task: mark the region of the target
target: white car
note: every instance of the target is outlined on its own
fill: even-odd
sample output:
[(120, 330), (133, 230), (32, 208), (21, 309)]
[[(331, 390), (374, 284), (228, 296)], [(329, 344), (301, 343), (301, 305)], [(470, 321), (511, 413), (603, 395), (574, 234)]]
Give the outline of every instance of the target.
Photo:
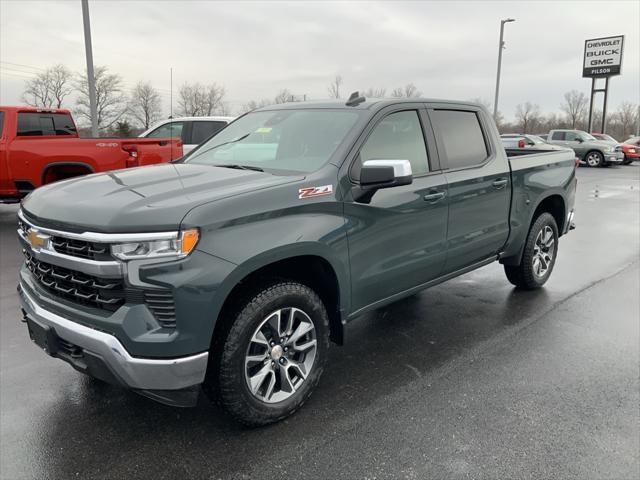
[(186, 154), (201, 143), (230, 123), (236, 117), (220, 116), (212, 116), (208, 117), (183, 117), (168, 119), (154, 125), (146, 131), (139, 135), (139, 137), (163, 138), (170, 137), (178, 137), (182, 139), (183, 145), (183, 153)]

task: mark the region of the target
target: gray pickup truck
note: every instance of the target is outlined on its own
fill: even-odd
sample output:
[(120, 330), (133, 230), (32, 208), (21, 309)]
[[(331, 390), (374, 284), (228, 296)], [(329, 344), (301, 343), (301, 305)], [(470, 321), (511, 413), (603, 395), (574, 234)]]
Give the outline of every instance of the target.
[(354, 95), (345, 103), (297, 103), (267, 107), (243, 115), (177, 163), (91, 175), (47, 185), (28, 195), (19, 212), (18, 234), (26, 255), (19, 279), (21, 306), (31, 339), (51, 356), (64, 360), (83, 373), (127, 387), (163, 403), (179, 406), (193, 405), (202, 389), (238, 420), (249, 425), (268, 424), (290, 415), (309, 397), (324, 370), (330, 341), (341, 345), (349, 322), (355, 317), (495, 261), (503, 263), (508, 281), (525, 290), (541, 287), (551, 275), (558, 253), (558, 239), (573, 227), (576, 161), (572, 151), (505, 151), (490, 115), (480, 105), (424, 99), (372, 101)]
[(573, 149), (577, 157), (589, 167), (604, 167), (614, 164), (618, 165), (624, 163), (624, 154), (621, 146), (614, 142), (599, 140), (586, 132), (577, 130), (566, 130), (556, 129), (549, 132), (547, 139), (548, 143)]

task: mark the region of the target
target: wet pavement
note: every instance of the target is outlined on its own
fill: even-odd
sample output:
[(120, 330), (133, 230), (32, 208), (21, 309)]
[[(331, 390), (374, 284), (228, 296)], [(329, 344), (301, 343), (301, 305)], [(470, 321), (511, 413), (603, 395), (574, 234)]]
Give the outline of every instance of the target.
[(604, 169), (578, 169), (577, 229), (561, 239), (558, 262), (546, 288), (533, 292), (515, 291), (496, 263), (363, 317), (349, 326), (347, 346), (334, 348), (318, 389), (300, 412), (279, 424), (255, 430), (240, 427), (204, 400), (195, 409), (177, 409), (160, 405), (123, 389), (86, 378), (59, 360), (51, 359), (31, 343), (20, 317), (15, 284), (21, 257), (14, 234), (16, 206), (0, 206), (0, 477), (4, 479), (41, 478), (152, 478), (156, 479), (219, 478), (347, 478), (351, 479), (396, 478), (640, 478), (640, 305), (640, 164)]

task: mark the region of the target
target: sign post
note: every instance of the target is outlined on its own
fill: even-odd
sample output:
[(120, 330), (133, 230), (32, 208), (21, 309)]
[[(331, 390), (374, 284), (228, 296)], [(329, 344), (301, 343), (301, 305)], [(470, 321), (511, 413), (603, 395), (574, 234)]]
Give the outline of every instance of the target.
[[(587, 78), (591, 78), (592, 82), (590, 99), (588, 127), (590, 133), (593, 129), (593, 105), (594, 95), (600, 92), (604, 92), (604, 98), (601, 128), (601, 133), (605, 133), (606, 127), (606, 114), (609, 83), (609, 77), (621, 74), (622, 59), (624, 35), (615, 36), (586, 40), (585, 42), (582, 77)], [(598, 78), (605, 78), (604, 88), (596, 89), (596, 83)]]

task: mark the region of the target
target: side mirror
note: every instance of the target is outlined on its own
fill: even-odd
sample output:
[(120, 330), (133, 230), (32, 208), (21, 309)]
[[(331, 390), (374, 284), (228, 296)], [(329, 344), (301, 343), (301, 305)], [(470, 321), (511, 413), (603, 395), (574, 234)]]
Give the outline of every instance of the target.
[(369, 203), (375, 192), (379, 189), (411, 184), (413, 180), (411, 164), (408, 160), (368, 160), (363, 163), (360, 172), (360, 185), (353, 187), (353, 195), (355, 200), (362, 203)]
[(579, 143), (583, 143), (585, 141), (580, 137), (576, 137), (576, 141)]

